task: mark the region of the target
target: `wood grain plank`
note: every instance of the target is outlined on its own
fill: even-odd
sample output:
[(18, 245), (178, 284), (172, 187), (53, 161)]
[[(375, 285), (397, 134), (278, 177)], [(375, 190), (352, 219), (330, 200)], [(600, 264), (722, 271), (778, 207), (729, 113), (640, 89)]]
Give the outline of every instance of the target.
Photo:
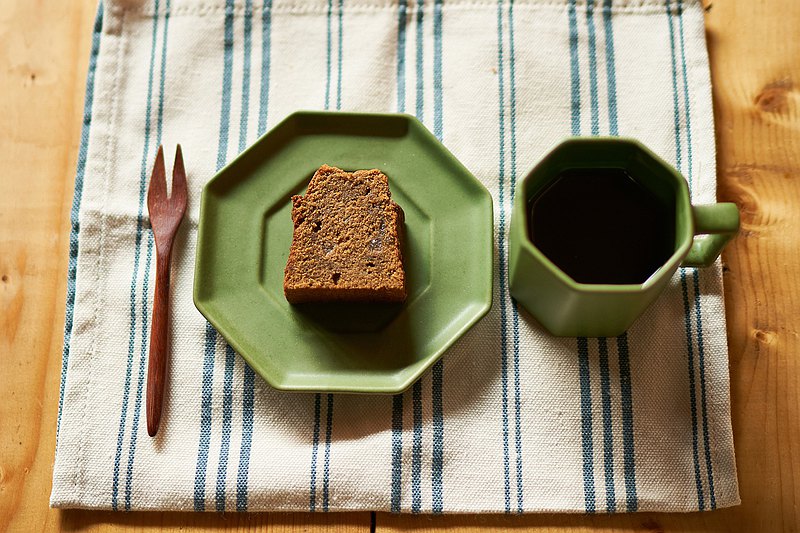
[(60, 368), (69, 223), (69, 208), (82, 112), (83, 91), (94, 7), (91, 2), (16, 2), (4, 0), (0, 3), (0, 92), (0, 157), (3, 170), (0, 180), (0, 355), (0, 497), (0, 526), (15, 531), (41, 531), (51, 525), (54, 517), (47, 509), (54, 447)]
[(222, 530), (248, 532), (293, 533), (305, 532), (314, 533), (365, 533), (369, 531), (369, 513), (334, 513), (328, 514), (294, 513), (231, 513), (223, 515), (214, 513), (144, 512), (121, 513), (73, 510), (59, 512), (59, 530), (68, 532), (111, 533), (124, 531), (161, 532), (179, 531), (185, 533)]
[(656, 533), (673, 532), (690, 533), (731, 531), (724, 522), (715, 517), (722, 511), (711, 513), (677, 514), (655, 513), (644, 513), (621, 515), (584, 515), (544, 514), (517, 516), (491, 515), (418, 516), (378, 514), (376, 520), (376, 533), (399, 532), (431, 533), (445, 530), (449, 533), (484, 533), (488, 531), (512, 531), (522, 533), (556, 533), (565, 532), (578, 533), (591, 532), (616, 533)]
[(728, 328), (731, 356), (732, 412), (742, 506), (731, 511), (728, 523), (742, 531), (797, 531), (800, 527), (800, 404), (798, 400), (798, 320), (800, 313), (800, 180), (800, 94), (796, 83), (800, 81), (800, 41), (795, 37), (800, 19), (800, 2), (772, 0), (756, 2), (716, 2), (708, 16), (708, 35), (711, 54), (717, 127), (720, 198), (736, 200), (742, 213), (742, 233), (727, 259), (730, 271), (726, 277), (726, 306), (730, 319)]

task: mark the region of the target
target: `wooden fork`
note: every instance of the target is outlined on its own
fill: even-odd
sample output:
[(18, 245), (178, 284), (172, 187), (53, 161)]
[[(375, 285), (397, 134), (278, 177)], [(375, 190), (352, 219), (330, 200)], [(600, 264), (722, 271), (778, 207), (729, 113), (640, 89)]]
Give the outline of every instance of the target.
[(150, 221), (156, 245), (157, 263), (150, 344), (146, 405), (148, 434), (152, 437), (158, 432), (165, 390), (167, 357), (169, 352), (168, 338), (169, 330), (170, 263), (174, 238), (186, 211), (187, 201), (187, 187), (184, 164), (180, 145), (178, 145), (174, 164), (171, 196), (167, 194), (165, 165), (162, 146), (159, 147), (149, 186), (147, 201)]

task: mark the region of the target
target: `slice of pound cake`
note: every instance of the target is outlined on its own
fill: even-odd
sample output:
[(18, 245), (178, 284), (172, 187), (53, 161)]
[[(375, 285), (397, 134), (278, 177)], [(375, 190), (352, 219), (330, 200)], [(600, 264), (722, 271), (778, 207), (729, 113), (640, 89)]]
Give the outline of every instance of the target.
[(284, 277), (284, 293), (289, 303), (344, 301), (377, 302), (403, 302), (406, 297), (406, 285), (401, 248), (404, 214), (401, 208), (392, 201), (387, 176), (377, 169), (348, 172), (323, 164), (312, 177), (306, 195), (292, 197), (293, 238)]

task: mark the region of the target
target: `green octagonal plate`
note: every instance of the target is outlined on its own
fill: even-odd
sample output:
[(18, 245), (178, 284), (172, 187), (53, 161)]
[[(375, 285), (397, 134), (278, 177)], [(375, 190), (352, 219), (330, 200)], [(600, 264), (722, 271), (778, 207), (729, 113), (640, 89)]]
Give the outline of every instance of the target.
[[(450, 152), (414, 117), (397, 114), (363, 114), (324, 112), (296, 112), (275, 127), (223, 169), (204, 187), (201, 204), (194, 286), (194, 304), (226, 340), (272, 387), (283, 390), (325, 392), (393, 393), (404, 391), (490, 308), (492, 295), (492, 202), (490, 194)], [(404, 209), (406, 218), (404, 254), (409, 296), (405, 304), (336, 304), (291, 306), (284, 298), (282, 284), (292, 233), (290, 196), (302, 193), (315, 170), (324, 163), (348, 170), (379, 168), (388, 176), (393, 199)]]

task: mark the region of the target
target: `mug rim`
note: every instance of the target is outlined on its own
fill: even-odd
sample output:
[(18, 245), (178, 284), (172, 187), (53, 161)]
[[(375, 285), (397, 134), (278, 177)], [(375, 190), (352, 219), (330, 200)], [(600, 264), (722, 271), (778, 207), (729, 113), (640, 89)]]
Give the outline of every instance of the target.
[[(669, 258), (642, 283), (636, 284), (598, 284), (582, 283), (575, 280), (554, 263), (550, 258), (537, 248), (530, 238), (526, 224), (517, 224), (511, 226), (523, 234), (517, 236), (522, 247), (526, 252), (531, 254), (563, 283), (575, 291), (597, 294), (609, 293), (616, 294), (645, 292), (657, 285), (667, 273), (671, 275), (688, 253), (693, 241), (694, 233), (694, 220), (690, 193), (686, 179), (681, 173), (638, 140), (630, 137), (596, 136), (591, 137), (573, 136), (563, 140), (553, 147), (525, 176), (518, 185), (524, 188), (540, 168), (558, 151), (571, 145), (612, 143), (621, 145), (626, 144), (642, 152), (655, 161), (673, 177), (678, 186), (675, 204), (683, 204), (683, 215), (676, 205), (676, 217), (681, 216), (685, 217), (686, 229), (681, 237), (681, 241)], [(527, 214), (527, 194), (517, 194), (511, 210)]]

